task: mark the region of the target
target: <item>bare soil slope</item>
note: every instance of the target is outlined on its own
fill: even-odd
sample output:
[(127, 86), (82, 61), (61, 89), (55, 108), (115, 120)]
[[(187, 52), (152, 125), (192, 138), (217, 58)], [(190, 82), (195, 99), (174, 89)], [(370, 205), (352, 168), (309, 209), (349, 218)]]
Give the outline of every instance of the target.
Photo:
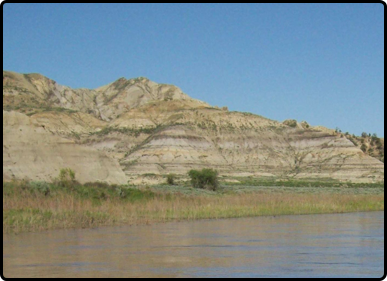
[(119, 183), (135, 183), (142, 174), (184, 174), (192, 168), (215, 168), (225, 176), (271, 176), (281, 178), (329, 178), (357, 182), (367, 182), (384, 181), (384, 163), (368, 155), (347, 136), (323, 127), (312, 127), (304, 121), (287, 120), (282, 123), (249, 113), (230, 112), (225, 108), (220, 109), (189, 97), (175, 86), (155, 83), (145, 78), (127, 79), (121, 78), (111, 84), (95, 89), (73, 89), (63, 86), (39, 74), (21, 74), (3, 71), (3, 179), (19, 178), (46, 179), (56, 176), (60, 168), (69, 167), (75, 170), (79, 181), (103, 181)]

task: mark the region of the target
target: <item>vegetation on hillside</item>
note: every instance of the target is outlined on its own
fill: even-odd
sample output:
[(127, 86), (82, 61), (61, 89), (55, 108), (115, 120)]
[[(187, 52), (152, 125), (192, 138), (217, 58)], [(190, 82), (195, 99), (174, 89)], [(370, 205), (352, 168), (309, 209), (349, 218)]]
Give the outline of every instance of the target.
[(107, 126), (102, 129), (103, 130), (92, 132), (90, 132), (89, 135), (95, 135), (100, 136), (107, 135), (114, 132), (118, 132), (124, 134), (137, 137), (141, 134), (153, 134), (161, 129), (161, 126), (147, 127), (134, 128), (124, 127), (111, 126)]
[(294, 128), (297, 127), (297, 121), (294, 119), (289, 119), (284, 121), (283, 120), (283, 124)]
[(174, 185), (175, 183), (175, 175), (173, 174), (168, 174), (167, 177), (167, 184), (170, 185)]
[(360, 148), (363, 152), (372, 157), (374, 157), (378, 159), (384, 163), (384, 138), (379, 138), (375, 132), (374, 134), (363, 132), (360, 136), (350, 135), (348, 132), (344, 134), (352, 143)]

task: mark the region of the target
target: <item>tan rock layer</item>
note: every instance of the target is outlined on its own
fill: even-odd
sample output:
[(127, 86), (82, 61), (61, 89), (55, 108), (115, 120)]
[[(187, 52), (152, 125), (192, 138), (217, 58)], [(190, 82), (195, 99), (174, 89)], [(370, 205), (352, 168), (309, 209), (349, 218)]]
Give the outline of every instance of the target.
[(34, 125), (29, 117), (20, 113), (3, 111), (3, 180), (20, 179), (24, 179), (46, 181), (51, 181), (58, 176), (60, 169), (65, 168), (70, 168), (75, 171), (77, 180), (84, 182), (104, 181), (110, 183), (127, 183), (126, 177), (116, 159), (112, 159), (103, 152), (89, 147), (77, 144), (72, 140), (66, 139), (55, 135), (43, 127)]
[(68, 88), (38, 74), (25, 75), (3, 71), (3, 122), (3, 179), (22, 178), (49, 180), (58, 175), (60, 168), (69, 167), (75, 170), (77, 179), (83, 182), (96, 180), (118, 183), (132, 182), (140, 174), (164, 174), (171, 173), (184, 174), (191, 169), (204, 167), (218, 169), (221, 174), (231, 176), (265, 176), (305, 178), (330, 178), (360, 182), (384, 181), (384, 163), (365, 154), (346, 137), (324, 127), (312, 127), (306, 121), (287, 120), (282, 123), (249, 113), (230, 112), (225, 108), (212, 107), (203, 102), (192, 99), (175, 86), (155, 83), (145, 78), (129, 79), (122, 78), (110, 84), (94, 90)]

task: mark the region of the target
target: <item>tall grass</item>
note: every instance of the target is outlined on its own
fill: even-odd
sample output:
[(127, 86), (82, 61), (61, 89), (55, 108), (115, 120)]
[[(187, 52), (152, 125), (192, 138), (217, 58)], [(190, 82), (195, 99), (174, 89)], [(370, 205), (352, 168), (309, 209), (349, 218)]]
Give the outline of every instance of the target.
[(380, 182), (370, 183), (362, 183), (344, 182), (329, 178), (309, 179), (308, 178), (302, 179), (279, 179), (275, 177), (263, 177), (259, 178), (249, 177), (234, 177), (231, 179), (235, 179), (239, 182), (234, 182), (230, 183), (226, 182), (223, 184), (230, 185), (235, 185), (258, 186), (267, 186), (290, 187), (349, 187), (353, 188), (362, 187), (373, 187), (377, 188), (384, 187), (384, 181)]
[(269, 215), (300, 214), (333, 213), (384, 210), (384, 193), (374, 194), (358, 194), (306, 193), (274, 192), (261, 189), (257, 192), (241, 193), (212, 193), (211, 197), (205, 193), (201, 195), (185, 195), (181, 193), (169, 193), (146, 189), (142, 190), (118, 186), (110, 186), (102, 184), (96, 184), (78, 185), (66, 188), (44, 183), (12, 182), (14, 183), (3, 183), (3, 233), (37, 231), (52, 229), (92, 227), (106, 225), (135, 224), (184, 220), (228, 218)]

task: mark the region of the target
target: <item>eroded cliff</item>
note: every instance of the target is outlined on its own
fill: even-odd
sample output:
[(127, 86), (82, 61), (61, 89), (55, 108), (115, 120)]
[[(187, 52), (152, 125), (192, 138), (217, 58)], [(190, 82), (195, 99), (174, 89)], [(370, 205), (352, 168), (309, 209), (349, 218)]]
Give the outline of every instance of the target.
[(306, 122), (279, 122), (249, 113), (230, 112), (225, 108), (221, 109), (191, 98), (175, 86), (155, 83), (145, 78), (129, 79), (122, 78), (108, 85), (95, 89), (73, 89), (63, 86), (39, 74), (21, 74), (3, 71), (3, 179), (24, 178), (46, 180), (57, 176), (59, 168), (70, 167), (76, 171), (78, 180), (82, 182), (99, 180), (114, 183), (132, 183), (140, 174), (185, 174), (190, 168), (216, 168), (222, 175), (289, 178), (330, 178), (347, 181), (360, 182), (384, 181), (384, 163), (366, 154), (346, 136), (326, 128), (309, 126)]

